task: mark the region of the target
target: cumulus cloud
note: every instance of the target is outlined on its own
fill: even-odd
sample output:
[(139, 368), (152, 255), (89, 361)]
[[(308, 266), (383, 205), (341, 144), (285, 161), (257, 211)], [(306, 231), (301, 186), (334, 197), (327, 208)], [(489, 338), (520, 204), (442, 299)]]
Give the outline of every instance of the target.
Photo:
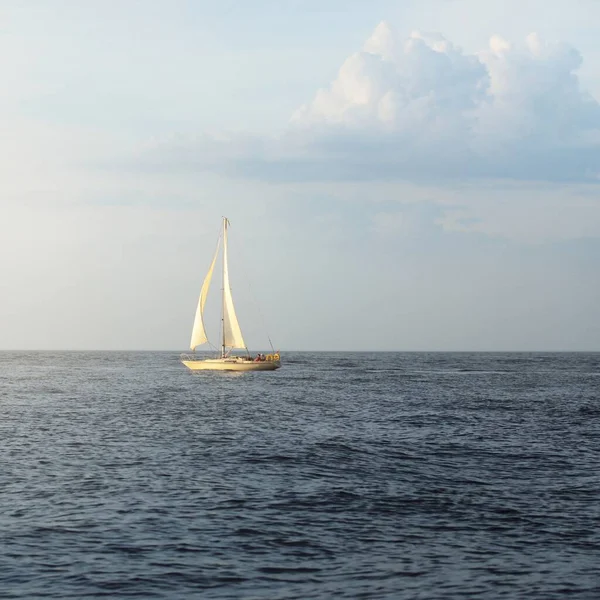
[(399, 45), (387, 23), (381, 23), (361, 51), (349, 57), (342, 66), (337, 77), (328, 89), (320, 90), (311, 104), (304, 106), (293, 115), (292, 122), (303, 126), (324, 125), (342, 125), (352, 128), (376, 128), (385, 133), (396, 132), (412, 136), (424, 132), (434, 136), (463, 129), (473, 109), (484, 100), (488, 83), (488, 75), (484, 65), (474, 56), (467, 56), (439, 34), (413, 33), (405, 43)]
[(380, 23), (360, 51), (348, 57), (329, 86), (318, 91), (312, 101), (295, 111), (286, 130), (276, 138), (244, 136), (188, 138), (161, 145), (157, 154), (157, 163), (221, 171), (239, 176), (273, 180), (408, 179), (465, 178), (504, 178), (526, 180), (597, 181), (600, 170), (600, 104), (580, 87), (577, 71), (583, 59), (577, 50), (566, 44), (548, 44), (532, 33), (518, 46), (498, 36), (491, 37), (488, 48), (476, 54), (467, 54), (439, 33), (414, 32), (408, 39), (400, 40), (387, 23)]

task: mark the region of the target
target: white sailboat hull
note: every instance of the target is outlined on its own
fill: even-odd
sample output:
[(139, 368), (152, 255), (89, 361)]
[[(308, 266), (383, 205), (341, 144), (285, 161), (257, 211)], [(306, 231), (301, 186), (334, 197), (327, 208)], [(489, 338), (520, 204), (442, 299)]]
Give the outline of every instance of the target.
[(271, 371), (280, 368), (280, 361), (254, 361), (244, 360), (240, 358), (217, 358), (215, 359), (189, 360), (183, 359), (181, 363), (191, 370), (241, 371)]

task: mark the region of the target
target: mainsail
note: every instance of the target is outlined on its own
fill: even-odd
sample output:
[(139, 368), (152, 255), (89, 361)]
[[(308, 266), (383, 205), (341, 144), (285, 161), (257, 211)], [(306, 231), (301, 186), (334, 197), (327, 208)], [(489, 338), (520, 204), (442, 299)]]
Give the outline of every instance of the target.
[(236, 315), (233, 302), (229, 280), (228, 267), (228, 255), (227, 232), (228, 221), (224, 219), (223, 244), (223, 259), (224, 263), (223, 268), (223, 346), (233, 348), (244, 349), (246, 347)]
[(208, 340), (205, 329), (203, 317), (204, 308), (210, 286), (215, 265), (217, 260), (220, 244), (220, 238), (219, 238), (213, 259), (202, 286), (198, 303), (191, 337), (190, 346), (191, 350), (195, 350), (199, 346), (207, 342)]

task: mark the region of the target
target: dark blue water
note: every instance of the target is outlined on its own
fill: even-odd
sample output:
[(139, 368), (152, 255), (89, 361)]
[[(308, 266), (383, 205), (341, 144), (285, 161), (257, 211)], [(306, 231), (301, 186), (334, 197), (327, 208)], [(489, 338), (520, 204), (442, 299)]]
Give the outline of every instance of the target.
[(248, 374), (192, 374), (179, 364), (176, 353), (0, 353), (0, 598), (258, 598), (263, 599), (378, 598), (600, 598), (600, 354), (284, 354), (285, 366), (277, 372)]

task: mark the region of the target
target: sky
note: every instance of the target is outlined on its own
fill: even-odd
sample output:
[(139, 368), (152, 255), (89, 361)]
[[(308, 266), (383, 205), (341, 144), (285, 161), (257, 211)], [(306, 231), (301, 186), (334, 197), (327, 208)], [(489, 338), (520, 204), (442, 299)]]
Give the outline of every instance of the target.
[[(597, 43), (600, 3), (595, 0), (371, 0), (256, 0), (246, 3), (229, 0), (0, 0), (0, 299), (0, 349), (187, 350), (200, 286), (211, 260), (222, 214), (230, 219), (230, 276), (239, 319), (250, 350), (268, 349), (267, 332), (280, 350), (518, 351), (600, 350), (600, 47)], [(215, 336), (219, 300), (212, 299), (207, 316)]]

